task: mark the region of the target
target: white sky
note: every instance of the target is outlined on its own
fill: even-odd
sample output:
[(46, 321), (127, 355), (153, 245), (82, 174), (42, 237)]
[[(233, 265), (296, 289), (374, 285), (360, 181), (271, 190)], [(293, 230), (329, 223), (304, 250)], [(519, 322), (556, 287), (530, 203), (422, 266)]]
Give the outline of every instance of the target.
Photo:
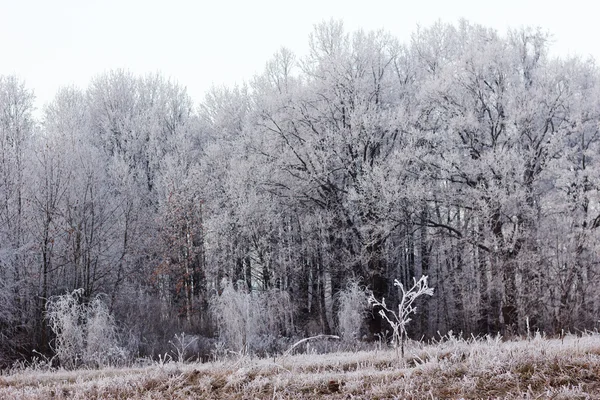
[(428, 26), (437, 20), (456, 22), (463, 17), (470, 21), (494, 28), (504, 33), (508, 27), (540, 26), (554, 35), (553, 53), (557, 55), (578, 54), (600, 60), (600, 26), (596, 1), (512, 0), (439, 0), (435, 1), (419, 0), (305, 0), (294, 2), (267, 0), (156, 1), (150, 0), (0, 0), (0, 74), (18, 74), (36, 94), (38, 107), (51, 100), (60, 86), (72, 84), (85, 88), (93, 76), (110, 69), (123, 67), (139, 75), (158, 71), (185, 86), (196, 103), (202, 100), (205, 91), (212, 85), (241, 83), (262, 70), (267, 60), (282, 46), (286, 46), (301, 56), (306, 53), (309, 34), (316, 23), (333, 18), (343, 20), (348, 31), (362, 28), (366, 30), (385, 29), (406, 43), (418, 24)]

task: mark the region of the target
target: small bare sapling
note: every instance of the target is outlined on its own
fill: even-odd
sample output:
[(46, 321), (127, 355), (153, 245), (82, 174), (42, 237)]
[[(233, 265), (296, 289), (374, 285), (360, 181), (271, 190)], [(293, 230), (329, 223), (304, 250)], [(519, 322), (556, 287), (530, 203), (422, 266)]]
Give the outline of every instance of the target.
[(379, 314), (388, 322), (392, 329), (393, 333), (393, 342), (396, 349), (400, 346), (402, 358), (404, 358), (404, 341), (407, 335), (406, 326), (412, 319), (410, 315), (416, 313), (416, 308), (413, 304), (416, 299), (423, 295), (427, 295), (432, 296), (434, 292), (434, 288), (430, 288), (427, 281), (428, 277), (424, 275), (419, 280), (413, 279), (413, 285), (410, 289), (405, 289), (404, 285), (395, 278), (394, 285), (398, 287), (400, 298), (397, 312), (392, 309), (388, 308), (384, 298), (380, 301), (376, 299), (372, 292), (367, 300), (372, 307), (380, 307)]

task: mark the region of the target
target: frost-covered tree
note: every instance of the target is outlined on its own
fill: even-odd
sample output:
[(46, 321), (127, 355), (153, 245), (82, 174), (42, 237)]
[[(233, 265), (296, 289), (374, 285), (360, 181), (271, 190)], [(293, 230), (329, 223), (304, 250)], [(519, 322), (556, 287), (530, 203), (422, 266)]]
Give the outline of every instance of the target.
[(32, 233), (28, 224), (28, 165), (32, 138), (36, 124), (32, 116), (34, 96), (21, 80), (14, 76), (0, 76), (0, 277), (2, 281), (0, 298), (2, 302), (0, 323), (3, 339), (0, 349), (0, 362), (6, 362), (5, 357), (10, 357), (27, 347), (28, 336), (32, 335), (34, 329), (36, 304), (34, 284), (31, 279), (34, 272), (31, 268), (33, 264), (28, 252)]
[[(337, 295), (355, 278), (390, 304), (401, 300), (393, 279), (406, 287), (414, 276), (427, 275), (437, 295), (424, 304), (407, 333), (430, 336), (437, 332), (520, 333), (528, 320), (530, 328), (550, 332), (597, 327), (599, 261), (598, 144), (599, 72), (594, 60), (549, 58), (549, 36), (540, 30), (525, 28), (504, 33), (464, 21), (418, 28), (404, 45), (386, 32), (347, 31), (339, 20), (317, 24), (308, 39), (308, 54), (296, 55), (282, 47), (266, 62), (264, 71), (240, 86), (212, 88), (195, 109), (184, 87), (158, 74), (138, 76), (124, 70), (109, 71), (94, 78), (87, 88), (63, 88), (44, 110), (38, 124), (32, 116), (33, 94), (16, 77), (0, 77), (0, 348), (3, 360), (35, 350), (44, 351), (51, 336), (43, 321), (43, 303), (48, 297), (82, 288), (84, 303), (105, 292), (108, 309), (130, 334), (131, 347), (143, 354), (163, 354), (176, 333), (214, 335), (220, 323), (210, 311), (228, 282), (242, 294), (278, 293), (289, 297), (295, 322), (285, 335), (327, 334), (339, 327)], [(385, 319), (368, 317), (364, 331), (371, 340), (386, 329)]]

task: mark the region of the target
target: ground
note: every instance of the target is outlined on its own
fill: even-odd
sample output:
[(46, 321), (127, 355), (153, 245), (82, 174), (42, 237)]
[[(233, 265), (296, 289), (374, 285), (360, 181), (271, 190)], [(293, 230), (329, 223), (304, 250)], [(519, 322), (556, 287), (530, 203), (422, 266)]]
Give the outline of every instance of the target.
[(493, 337), (465, 340), (450, 336), (437, 343), (409, 343), (403, 360), (395, 350), (386, 348), (367, 351), (290, 355), (259, 359), (243, 357), (207, 363), (156, 362), (146, 367), (67, 371), (46, 371), (29, 367), (5, 372), (0, 378), (0, 399), (194, 399), (440, 399), (484, 399), (493, 398), (524, 399), (600, 399), (600, 335), (593, 333), (550, 340), (539, 335), (530, 339), (507, 341)]

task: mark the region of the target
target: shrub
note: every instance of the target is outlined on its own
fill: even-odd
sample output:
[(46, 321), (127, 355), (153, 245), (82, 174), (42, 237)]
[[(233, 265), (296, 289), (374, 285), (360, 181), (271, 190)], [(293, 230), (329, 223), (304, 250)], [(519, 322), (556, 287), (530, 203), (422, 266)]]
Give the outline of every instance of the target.
[(274, 351), (273, 347), (264, 345), (275, 343), (273, 335), (281, 336), (287, 334), (293, 330), (293, 321), (292, 304), (288, 294), (278, 290), (270, 290), (263, 292), (252, 292), (242, 289), (236, 290), (229, 282), (220, 295), (212, 299), (211, 309), (218, 327), (220, 341), (230, 350), (241, 353)]
[(78, 289), (69, 294), (53, 297), (46, 303), (46, 315), (50, 329), (55, 333), (54, 350), (56, 356), (63, 367), (69, 369), (73, 369), (81, 364), (84, 350), (84, 333), (82, 327), (82, 306), (79, 302), (84, 289)]
[(50, 328), (55, 335), (53, 348), (61, 366), (68, 369), (72, 369), (82, 365), (94, 367), (104, 366), (118, 362), (126, 358), (125, 352), (118, 344), (117, 328), (113, 317), (100, 297), (96, 297), (87, 305), (82, 303), (83, 289), (77, 289), (71, 293), (50, 298), (46, 305), (46, 316)]
[(98, 296), (85, 308), (85, 323), (84, 328), (86, 335), (86, 343), (83, 360), (84, 364), (89, 366), (96, 365), (101, 367), (114, 364), (124, 360), (127, 356), (126, 352), (119, 344), (119, 338), (116, 324), (113, 315), (111, 315), (107, 306)]
[(360, 286), (357, 281), (352, 281), (347, 284), (345, 289), (339, 292), (337, 297), (338, 305), (337, 317), (338, 321), (338, 327), (340, 335), (344, 341), (353, 341), (359, 339), (361, 330), (367, 310), (368, 302), (368, 295), (365, 289)]

